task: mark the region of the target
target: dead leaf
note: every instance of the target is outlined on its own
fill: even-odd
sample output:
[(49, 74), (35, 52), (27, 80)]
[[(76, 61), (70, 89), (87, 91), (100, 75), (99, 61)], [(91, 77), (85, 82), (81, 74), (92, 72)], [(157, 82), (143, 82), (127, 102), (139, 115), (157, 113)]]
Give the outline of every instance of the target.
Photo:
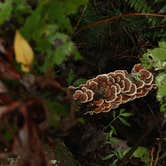
[(32, 49), (28, 42), (25, 39), (20, 33), (19, 31), (16, 31), (14, 42), (15, 57), (17, 62), (21, 64), (21, 67), (22, 71), (27, 72), (29, 72), (31, 68), (34, 58), (34, 54)]
[(1, 58), (0, 59), (0, 78), (4, 78), (8, 79), (17, 80), (21, 78), (20, 72), (19, 74), (14, 67), (9, 63), (8, 63)]
[(5, 85), (4, 85), (2, 81), (0, 81), (0, 94), (3, 93), (7, 93), (7, 89)]
[(1, 37), (0, 39), (0, 52), (4, 54), (6, 54), (6, 50), (4, 46), (4, 41)]

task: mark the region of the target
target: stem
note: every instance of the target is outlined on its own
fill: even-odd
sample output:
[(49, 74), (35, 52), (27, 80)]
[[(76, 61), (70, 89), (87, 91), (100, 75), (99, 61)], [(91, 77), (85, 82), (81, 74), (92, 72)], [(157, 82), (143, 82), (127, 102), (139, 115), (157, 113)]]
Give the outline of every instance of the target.
[(86, 25), (80, 29), (75, 33), (75, 35), (79, 34), (79, 33), (88, 29), (90, 29), (97, 26), (113, 22), (113, 21), (117, 21), (118, 20), (126, 17), (137, 16), (144, 16), (157, 17), (161, 17), (166, 18), (166, 14), (150, 13), (126, 13), (128, 14), (123, 14), (119, 16), (115, 16), (101, 20), (94, 22), (91, 23)]
[(113, 119), (111, 121), (108, 125), (104, 127), (104, 131), (105, 130), (112, 125), (113, 122), (117, 120), (120, 116), (120, 114), (118, 115)]

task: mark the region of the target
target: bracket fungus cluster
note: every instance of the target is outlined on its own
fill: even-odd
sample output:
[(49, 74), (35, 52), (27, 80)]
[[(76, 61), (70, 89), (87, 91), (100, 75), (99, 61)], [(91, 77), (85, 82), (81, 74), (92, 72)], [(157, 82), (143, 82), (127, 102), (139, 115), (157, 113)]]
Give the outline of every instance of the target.
[(92, 79), (87, 80), (86, 84), (82, 84), (78, 87), (69, 86), (69, 90), (70, 89), (72, 94), (73, 100), (79, 103), (80, 104), (86, 104), (86, 106), (91, 110), (87, 112), (92, 114), (94, 113), (107, 112), (118, 107), (119, 107), (120, 104), (123, 104), (138, 98), (146, 96), (153, 86), (153, 78), (154, 80), (152, 73), (144, 68), (141, 64), (136, 64), (132, 69), (131, 73), (129, 73), (125, 70), (116, 70), (116, 71), (105, 74), (101, 74)]

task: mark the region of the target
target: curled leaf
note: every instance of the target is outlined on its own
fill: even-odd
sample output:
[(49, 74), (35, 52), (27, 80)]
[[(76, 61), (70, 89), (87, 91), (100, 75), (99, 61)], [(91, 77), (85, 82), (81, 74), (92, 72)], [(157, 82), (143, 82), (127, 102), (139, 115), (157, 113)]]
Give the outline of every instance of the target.
[(31, 68), (33, 62), (34, 56), (33, 50), (32, 49), (30, 45), (29, 44), (20, 33), (19, 31), (16, 31), (14, 42), (15, 57), (17, 62), (21, 64), (21, 67), (22, 71), (27, 72), (29, 72)]

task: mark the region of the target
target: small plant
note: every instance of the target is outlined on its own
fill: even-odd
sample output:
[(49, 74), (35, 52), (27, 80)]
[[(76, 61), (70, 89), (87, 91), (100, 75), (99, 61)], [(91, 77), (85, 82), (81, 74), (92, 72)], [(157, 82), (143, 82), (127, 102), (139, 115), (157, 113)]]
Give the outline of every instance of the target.
[(118, 112), (113, 110), (112, 112), (113, 118), (109, 124), (105, 127), (105, 129), (110, 128), (111, 130), (110, 129), (108, 138), (111, 138), (114, 133), (116, 136), (116, 130), (114, 126), (113, 127), (113, 122), (117, 121), (118, 120), (123, 124), (127, 126), (131, 126), (130, 125), (127, 121), (126, 118), (127, 118), (133, 115), (133, 114), (128, 112), (124, 109), (120, 109), (120, 111)]
[[(87, 4), (88, 0), (78, 0), (80, 1), (75, 0), (69, 1), (49, 0), (45, 1), (41, 0), (37, 1), (29, 2), (25, 0), (5, 0), (4, 2), (0, 2), (0, 25), (1, 27), (5, 26), (10, 20), (15, 19), (16, 21), (16, 25), (12, 25), (12, 27), (8, 27), (9, 29), (14, 27), (14, 29), (19, 29), (21, 34), (25, 37), (25, 39), (33, 43), (34, 47), (35, 57), (34, 70), (40, 72), (45, 72), (49, 69), (59, 65), (66, 60), (68, 56), (73, 55), (74, 60), (80, 60), (81, 56), (77, 50), (75, 45), (69, 36), (72, 34), (73, 30), (70, 20), (69, 16), (77, 12), (79, 6)], [(7, 27), (2, 31), (0, 31), (0, 34), (4, 36), (6, 34), (7, 36)], [(42, 64), (39, 65), (37, 60), (39, 55), (42, 56)], [(64, 6), (68, 6), (65, 9)]]
[[(152, 150), (150, 151), (145, 147), (140, 147), (142, 138), (147, 138), (152, 135), (154, 139), (159, 140), (165, 145), (164, 139), (156, 138), (152, 128), (157, 129), (156, 133), (160, 133), (160, 128), (164, 123), (157, 123), (164, 119), (162, 113), (155, 111), (157, 115), (155, 125), (150, 112), (143, 114), (146, 109), (140, 110), (145, 105), (143, 100), (138, 101), (138, 105), (134, 103), (129, 107), (123, 104), (145, 96), (151, 91), (154, 86), (154, 81), (158, 87), (157, 98), (161, 105), (160, 110), (166, 113), (165, 109), (166, 61), (165, 55), (166, 46), (165, 42), (159, 42), (159, 47), (149, 51), (141, 60), (142, 64), (135, 64), (140, 52), (152, 46), (156, 35), (158, 41), (165, 37), (165, 32), (161, 34), (165, 18), (163, 11), (164, 0), (155, 0), (155, 2), (149, 2), (133, 0), (120, 1), (100, 0), (95, 1), (81, 0), (0, 0), (0, 7), (0, 119), (0, 165), (15, 165), (19, 166), (30, 165), (40, 166), (61, 165), (70, 166), (83, 165), (102, 165), (98, 163), (105, 163), (100, 157), (96, 161), (96, 156), (105, 156), (103, 160), (108, 160), (110, 166), (118, 165), (118, 163), (126, 159), (126, 156), (137, 146), (137, 150), (129, 156), (127, 162), (130, 162), (130, 157), (139, 158), (139, 162), (149, 163), (145, 160), (151, 158), (151, 165), (156, 166), (155, 163), (163, 162), (166, 155), (163, 151), (165, 147), (160, 148), (158, 144), (152, 144)], [(89, 114), (84, 117), (82, 113), (96, 114), (111, 111), (103, 116), (99, 114), (89, 118)], [(139, 145), (139, 137), (143, 128), (148, 129), (140, 140)], [(107, 147), (112, 149), (106, 155), (102, 152), (106, 145), (104, 152), (108, 151)], [(131, 72), (126, 71), (131, 67), (130, 64), (134, 64)], [(135, 134), (138, 135), (138, 141), (135, 145)], [(128, 142), (133, 143), (133, 147), (128, 146)], [(131, 112), (134, 114), (139, 116), (132, 117)], [(137, 127), (135, 123), (139, 125), (139, 129), (131, 127)], [(129, 131), (136, 131), (136, 133), (129, 133)], [(108, 125), (105, 127), (105, 118)], [(155, 101), (154, 106), (159, 105)], [(125, 107), (119, 110), (119, 106)], [(91, 79), (88, 79), (92, 76), (96, 76)], [(122, 68), (126, 70), (117, 70)], [(125, 140), (120, 139), (123, 136)], [(156, 10), (153, 6), (157, 6)], [(83, 57), (80, 53), (84, 53)], [(150, 94), (147, 99), (152, 96)], [(157, 124), (161, 125), (156, 127)], [(148, 154), (152, 155), (147, 157)]]
[(122, 159), (126, 153), (128, 151), (121, 151), (116, 149), (114, 150), (110, 153), (110, 154), (103, 158), (103, 160), (109, 160), (109, 166), (117, 166), (117, 164), (118, 160)]
[(154, 71), (156, 74), (155, 78), (155, 82), (157, 86), (158, 90), (157, 91), (157, 99), (160, 103), (160, 109), (162, 112), (166, 112), (166, 41), (163, 41), (159, 42), (159, 47), (147, 51), (149, 52), (145, 53), (141, 59), (141, 63), (148, 69), (154, 70)]
[[(160, 111), (163, 112), (165, 118), (166, 116), (166, 41), (161, 41), (158, 43), (158, 47), (147, 51), (147, 53), (145, 53), (141, 59), (142, 64), (148, 69), (152, 69), (155, 74), (155, 83), (157, 87), (157, 92), (156, 97), (157, 99), (160, 103)], [(157, 163), (158, 160), (161, 159), (165, 158), (165, 152), (164, 150), (161, 154), (160, 151), (161, 147), (160, 146), (162, 145), (159, 145), (160, 148), (157, 148), (160, 150), (158, 150), (159, 152), (157, 153), (158, 155), (154, 161), (154, 163), (158, 164)], [(163, 141), (164, 139), (161, 141)], [(160, 154), (160, 157), (159, 155)]]
[(128, 152), (129, 148), (127, 144), (126, 145), (126, 141), (119, 139), (113, 136), (117, 135), (117, 133), (116, 129), (113, 124), (113, 122), (118, 121), (119, 121), (123, 124), (127, 126), (131, 126), (130, 125), (126, 119), (127, 118), (131, 116), (132, 116), (132, 114), (128, 112), (124, 109), (120, 109), (119, 113), (116, 112), (118, 111), (113, 111), (113, 118), (111, 122), (104, 128), (106, 129), (110, 129), (110, 130), (107, 134), (107, 139), (106, 144), (110, 144), (113, 149), (111, 150), (110, 154), (109, 154), (102, 159), (105, 160), (109, 160), (110, 164), (108, 165), (112, 166), (116, 166), (116, 164), (118, 161), (118, 160), (122, 159), (127, 152)]
[(115, 121), (119, 121), (123, 124), (127, 126), (131, 126), (130, 125), (126, 119), (127, 118), (131, 116), (132, 116), (132, 114), (128, 112), (124, 109), (120, 109), (119, 113), (118, 113), (115, 111), (113, 111), (113, 117), (112, 121), (103, 129), (110, 129), (110, 130), (107, 134), (107, 139), (106, 143), (111, 145), (113, 148), (113, 149), (110, 154), (103, 158), (103, 160), (110, 160), (110, 166), (112, 165), (112, 166), (116, 165), (117, 161), (123, 158), (123, 157), (126, 153), (128, 151), (128, 147), (127, 146), (126, 141), (121, 140), (113, 136), (117, 135), (117, 133), (116, 129), (113, 124)]

